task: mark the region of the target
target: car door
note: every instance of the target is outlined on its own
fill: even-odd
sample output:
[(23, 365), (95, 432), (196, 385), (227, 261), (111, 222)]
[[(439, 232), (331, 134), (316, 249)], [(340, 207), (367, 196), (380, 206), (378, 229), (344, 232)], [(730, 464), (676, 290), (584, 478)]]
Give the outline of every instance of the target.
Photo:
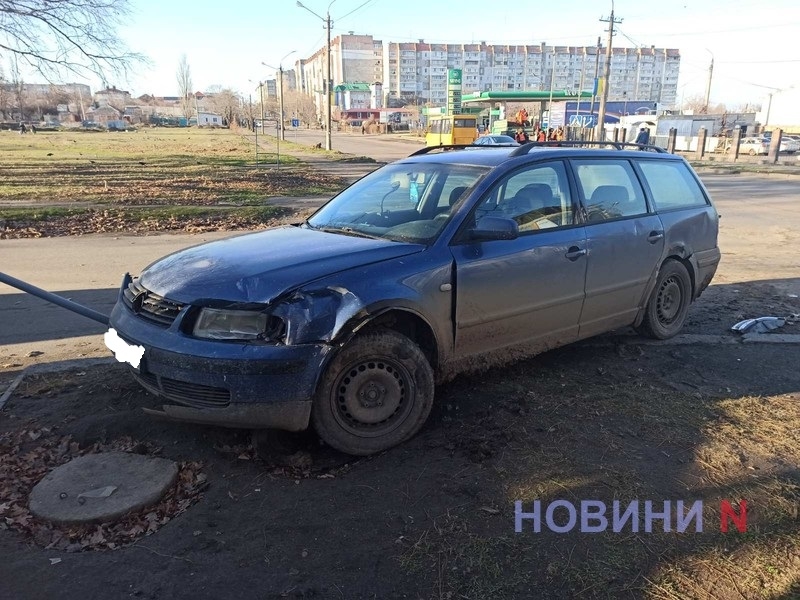
[(649, 157), (636, 162), (636, 166), (642, 175), (641, 180), (664, 227), (665, 255), (676, 256), (686, 259), (691, 266), (690, 271), (693, 277), (695, 296), (699, 295), (709, 283), (715, 272), (720, 258), (718, 243), (719, 215), (690, 166), (684, 160), (666, 160)]
[(587, 260), (586, 295), (580, 321), (580, 337), (584, 338), (616, 328), (632, 324), (643, 301), (648, 283), (660, 262), (664, 247), (664, 230), (659, 217), (650, 211), (642, 188), (629, 159), (572, 159), (571, 164), (586, 217)]
[(577, 207), (570, 189), (566, 166), (561, 160), (526, 166), (508, 175), (493, 186), (467, 219), (467, 223), (474, 223), (484, 216), (500, 216), (512, 219), (518, 224), (519, 234), (516, 239), (484, 241), (470, 240), (468, 227), (463, 227), (451, 245), (455, 268), (455, 353), (458, 358), (525, 343), (531, 352), (546, 349), (577, 339), (579, 317), (583, 301), (586, 266), (586, 242), (584, 229), (578, 218)]

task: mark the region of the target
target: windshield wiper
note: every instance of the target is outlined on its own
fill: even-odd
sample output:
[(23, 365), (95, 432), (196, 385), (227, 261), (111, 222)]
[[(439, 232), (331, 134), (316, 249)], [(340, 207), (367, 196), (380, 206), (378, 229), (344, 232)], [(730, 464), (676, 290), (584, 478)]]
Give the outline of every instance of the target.
[(359, 230), (355, 230), (349, 227), (343, 227), (325, 226), (315, 227), (311, 227), (320, 231), (331, 233), (339, 233), (341, 234), (370, 239), (383, 239), (382, 237), (366, 233)]

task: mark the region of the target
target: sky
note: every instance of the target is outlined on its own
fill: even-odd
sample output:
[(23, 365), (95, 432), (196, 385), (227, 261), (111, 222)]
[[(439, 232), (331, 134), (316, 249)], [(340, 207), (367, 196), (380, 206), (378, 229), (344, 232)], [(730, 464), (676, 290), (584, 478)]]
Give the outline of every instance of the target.
[[(490, 44), (596, 45), (598, 35), (607, 38), (605, 22), (613, 8), (616, 19), (622, 19), (613, 43), (615, 47), (650, 46), (676, 48), (682, 53), (678, 97), (705, 96), (710, 64), (714, 59), (710, 104), (724, 103), (730, 108), (763, 102), (767, 93), (800, 85), (800, 1), (791, 0), (562, 0), (554, 2), (462, 0), (456, 3), (425, 0), (333, 0), (303, 0), (303, 4), (323, 18), (329, 9), (333, 24), (332, 37), (343, 33), (370, 34), (381, 41), (424, 41), (435, 43), (467, 43), (484, 41)], [(254, 94), (259, 81), (275, 78), (276, 67), (291, 68), (296, 59), (306, 58), (325, 45), (324, 21), (296, 4), (295, 0), (232, 0), (230, 4), (203, 0), (129, 0), (131, 13), (119, 33), (129, 48), (149, 56), (152, 66), (138, 70), (126, 81), (108, 81), (136, 96), (146, 93), (158, 96), (178, 95), (176, 74), (182, 54), (186, 54), (195, 90), (203, 91), (216, 84), (245, 94)], [(93, 91), (99, 89), (100, 81), (88, 81)]]

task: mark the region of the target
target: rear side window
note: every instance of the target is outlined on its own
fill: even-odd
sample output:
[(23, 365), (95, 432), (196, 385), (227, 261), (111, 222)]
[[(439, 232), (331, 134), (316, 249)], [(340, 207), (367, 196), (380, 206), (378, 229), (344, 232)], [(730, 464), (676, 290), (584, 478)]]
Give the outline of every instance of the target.
[(639, 165), (644, 175), (651, 192), (655, 206), (657, 210), (664, 210), (702, 206), (708, 204), (698, 183), (684, 163), (669, 161), (640, 161)]
[(646, 214), (648, 210), (643, 191), (630, 163), (626, 160), (574, 160), (575, 173), (584, 198), (588, 221), (601, 221)]

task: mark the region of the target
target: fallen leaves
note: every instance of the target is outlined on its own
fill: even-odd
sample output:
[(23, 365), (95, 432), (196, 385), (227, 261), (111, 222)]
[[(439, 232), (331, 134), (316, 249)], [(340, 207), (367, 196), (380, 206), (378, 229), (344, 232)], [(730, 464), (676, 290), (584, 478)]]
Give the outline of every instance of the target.
[(275, 207), (274, 217), (266, 218), (244, 212), (238, 215), (236, 209), (220, 209), (217, 214), (179, 215), (163, 217), (156, 215), (149, 216), (141, 211), (127, 211), (123, 209), (97, 209), (49, 217), (34, 223), (17, 220), (0, 221), (0, 239), (12, 239), (52, 237), (98, 233), (136, 233), (169, 232), (202, 233), (212, 231), (231, 231), (272, 227), (299, 217), (287, 209)]
[(62, 526), (35, 518), (28, 509), (28, 498), (33, 487), (52, 469), (82, 455), (110, 451), (158, 453), (161, 448), (124, 437), (107, 444), (95, 444), (83, 449), (68, 436), (57, 435), (51, 428), (24, 428), (16, 431), (0, 433), (0, 499), (0, 529), (13, 530), (31, 538), (38, 544), (47, 548), (70, 552), (99, 549), (115, 549), (129, 544), (143, 536), (151, 534), (187, 509), (200, 498), (208, 483), (200, 462), (180, 462), (177, 481), (158, 504), (128, 515), (115, 522), (74, 526)]

